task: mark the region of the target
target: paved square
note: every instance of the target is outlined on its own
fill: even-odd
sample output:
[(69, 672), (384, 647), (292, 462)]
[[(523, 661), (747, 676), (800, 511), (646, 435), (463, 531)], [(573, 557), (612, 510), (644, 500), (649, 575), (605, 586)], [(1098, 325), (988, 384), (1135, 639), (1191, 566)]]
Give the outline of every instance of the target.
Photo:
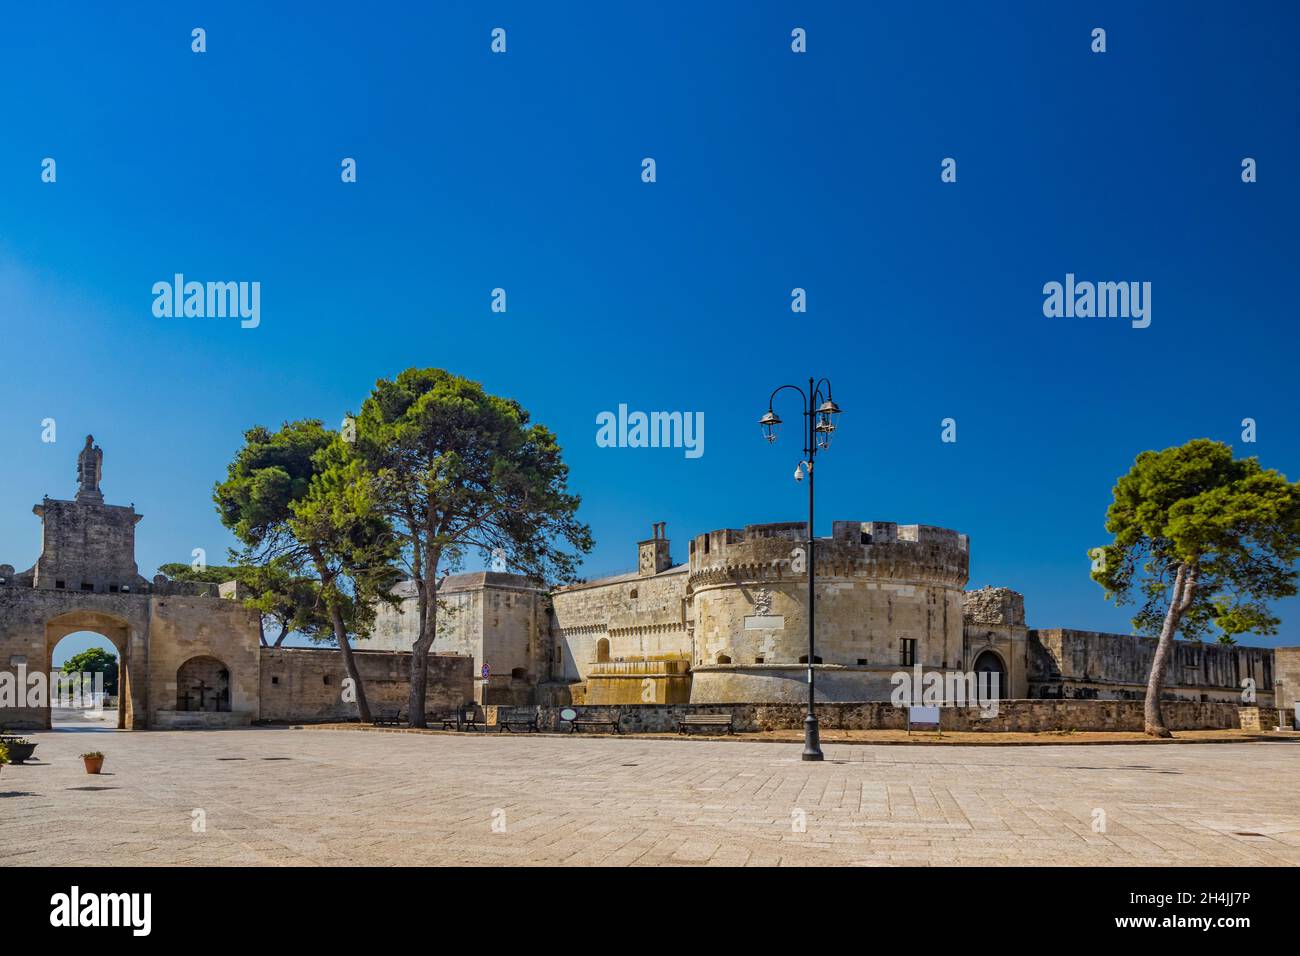
[[(798, 744), (591, 737), (429, 735), (251, 728), (239, 731), (130, 733), (58, 731), (36, 734), (38, 764), (0, 770), (0, 865), (555, 864), (653, 865), (1004, 864), (1132, 865), (1300, 865), (1300, 743), (1008, 747), (827, 745), (825, 764), (802, 763)], [(108, 754), (103, 777), (86, 776), (77, 755), (93, 748)], [(1105, 832), (1093, 832), (1095, 811), (1105, 812)], [(200, 811), (206, 830), (194, 833), (195, 811)], [(794, 832), (802, 810), (807, 832)]]

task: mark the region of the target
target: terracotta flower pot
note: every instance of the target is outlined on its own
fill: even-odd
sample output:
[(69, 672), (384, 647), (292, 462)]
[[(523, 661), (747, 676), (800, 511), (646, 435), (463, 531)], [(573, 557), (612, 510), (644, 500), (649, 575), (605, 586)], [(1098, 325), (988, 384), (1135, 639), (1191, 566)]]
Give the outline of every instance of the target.
[(83, 757), (86, 771), (89, 774), (100, 774), (105, 758), (102, 756), (98, 757)]

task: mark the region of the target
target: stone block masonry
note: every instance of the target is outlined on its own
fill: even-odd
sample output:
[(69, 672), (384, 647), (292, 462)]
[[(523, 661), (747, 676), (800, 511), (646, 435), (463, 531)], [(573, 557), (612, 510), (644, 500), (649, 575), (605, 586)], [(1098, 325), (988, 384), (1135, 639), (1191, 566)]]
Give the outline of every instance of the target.
[[(347, 676), (340, 653), (336, 648), (281, 648), (262, 648), (261, 673), (261, 719), (272, 722), (325, 722), (357, 719), (356, 703), (343, 701), (344, 680)], [(372, 713), (383, 707), (399, 709), (407, 717), (409, 698), (410, 653), (383, 651), (353, 651)], [(426, 712), (433, 713), (452, 710), (474, 699), (474, 662), (471, 657), (460, 655), (429, 655)]]
[[(1050, 731), (1104, 732), (1139, 732), (1143, 731), (1143, 702), (1114, 700), (1033, 700), (1000, 700), (996, 717), (984, 718), (978, 708), (941, 707), (940, 730), (1032, 733)], [(801, 729), (806, 711), (799, 703), (687, 704), (577, 707), (580, 713), (618, 713), (624, 733), (676, 733), (679, 719), (692, 714), (732, 714), (736, 732), (752, 732)], [(1179, 700), (1161, 704), (1167, 727), (1174, 731), (1188, 730), (1273, 728), (1276, 724), (1275, 708), (1259, 708), (1260, 716), (1243, 715), (1244, 709), (1228, 703)], [(817, 714), (823, 730), (907, 730), (907, 712), (885, 701), (864, 702), (831, 702), (817, 705)], [(560, 707), (541, 706), (538, 725), (544, 730), (567, 731)]]

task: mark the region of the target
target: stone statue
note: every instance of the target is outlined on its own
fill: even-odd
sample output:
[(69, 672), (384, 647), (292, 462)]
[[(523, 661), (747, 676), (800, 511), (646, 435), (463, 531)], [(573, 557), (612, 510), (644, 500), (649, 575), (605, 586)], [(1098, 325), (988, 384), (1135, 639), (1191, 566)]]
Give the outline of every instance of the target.
[(772, 605), (772, 596), (770, 591), (765, 588), (761, 588), (755, 591), (753, 612), (755, 616), (767, 616), (771, 615)]
[(84, 446), (78, 457), (77, 472), (79, 487), (76, 498), (80, 500), (88, 500), (102, 501), (103, 497), (99, 487), (102, 476), (102, 450), (93, 444), (93, 435), (88, 435)]

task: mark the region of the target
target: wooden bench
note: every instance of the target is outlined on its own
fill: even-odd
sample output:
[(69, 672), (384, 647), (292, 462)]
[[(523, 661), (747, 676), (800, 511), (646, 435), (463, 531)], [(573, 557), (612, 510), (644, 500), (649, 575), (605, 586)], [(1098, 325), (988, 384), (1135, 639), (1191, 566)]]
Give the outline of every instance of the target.
[(617, 712), (611, 716), (607, 715), (602, 716), (589, 714), (580, 714), (570, 721), (570, 733), (577, 733), (581, 727), (589, 727), (610, 726), (615, 734), (621, 734), (620, 721), (620, 716)]
[(503, 708), (498, 708), (496, 720), (499, 732), (513, 732), (520, 728), (526, 732), (539, 732), (537, 708)]
[(734, 730), (733, 724), (734, 714), (697, 714), (683, 717), (678, 720), (679, 734), (687, 734), (688, 730), (694, 728), (718, 728), (725, 727), (728, 734), (732, 734)]
[(372, 719), (372, 725), (377, 727), (382, 726), (399, 726), (402, 722), (400, 710), (395, 708), (390, 709), (387, 708), (378, 710)]

